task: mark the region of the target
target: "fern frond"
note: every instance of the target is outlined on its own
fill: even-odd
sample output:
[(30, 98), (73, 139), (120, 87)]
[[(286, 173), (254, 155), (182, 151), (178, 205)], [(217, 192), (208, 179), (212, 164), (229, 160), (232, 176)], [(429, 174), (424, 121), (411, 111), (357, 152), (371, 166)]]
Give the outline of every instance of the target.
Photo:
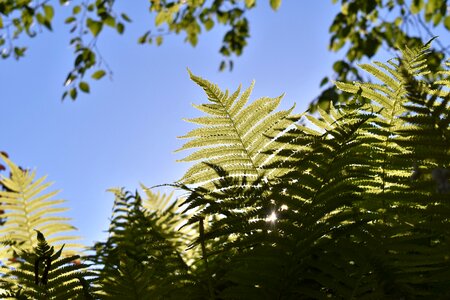
[[(6, 157), (0, 154), (1, 159), (6, 163), (10, 170), (11, 177), (1, 177), (0, 184), (4, 186), (5, 190), (0, 192), (0, 205), (5, 212), (4, 216), (6, 220), (5, 224), (0, 228), (0, 236), (3, 241), (9, 241), (19, 245), (23, 249), (30, 249), (35, 246), (38, 242), (35, 237), (35, 230), (38, 230), (47, 236), (50, 243), (58, 245), (65, 243), (68, 250), (75, 251), (81, 250), (81, 245), (69, 241), (79, 239), (71, 233), (77, 229), (68, 223), (69, 219), (58, 215), (68, 210), (63, 207), (57, 207), (66, 202), (63, 200), (57, 200), (53, 198), (58, 192), (47, 192), (46, 190), (50, 187), (51, 183), (45, 183), (45, 177), (37, 178), (35, 172), (23, 170), (21, 169)], [(2, 259), (11, 258), (11, 253)]]
[[(402, 49), (402, 57), (387, 65), (380, 63), (375, 64), (380, 68), (365, 65), (361, 67), (375, 77), (381, 80), (383, 84), (374, 84), (358, 83), (352, 85), (337, 83), (338, 87), (355, 94), (359, 92), (361, 96), (370, 100), (376, 117), (363, 128), (361, 133), (371, 137), (370, 147), (366, 147), (369, 165), (368, 174), (374, 174), (364, 182), (366, 201), (360, 202), (359, 210), (377, 212), (374, 216), (380, 219), (366, 229), (374, 232), (373, 236), (384, 253), (390, 253), (378, 258), (386, 268), (383, 272), (390, 273), (391, 288), (380, 290), (383, 295), (395, 295), (393, 290), (401, 291), (400, 295), (419, 295), (423, 297), (432, 297), (434, 290), (448, 283), (448, 279), (443, 275), (449, 263), (445, 260), (439, 259), (434, 261), (433, 256), (442, 257), (449, 242), (444, 236), (450, 232), (445, 220), (448, 219), (448, 201), (444, 200), (450, 183), (444, 174), (449, 166), (449, 119), (448, 92), (441, 90), (439, 86), (446, 81), (437, 81), (434, 85), (430, 84), (422, 77), (428, 73), (426, 62), (429, 44), (419, 49)], [(431, 247), (430, 240), (437, 242)], [(432, 274), (437, 274), (432, 279), (428, 279)], [(432, 172), (441, 174), (433, 177)]]
[[(188, 209), (197, 209), (197, 213), (190, 219), (189, 224), (205, 224), (204, 233), (199, 235), (193, 244), (203, 246), (205, 262), (202, 266), (219, 298), (234, 299), (244, 294), (246, 299), (287, 297), (320, 299), (325, 298), (361, 299), (415, 297), (436, 297), (449, 282), (447, 272), (450, 263), (444, 258), (448, 253), (450, 226), (448, 222), (450, 209), (445, 190), (434, 191), (430, 181), (439, 181), (440, 186), (450, 186), (447, 173), (449, 159), (448, 132), (448, 101), (445, 94), (431, 89), (427, 83), (415, 79), (427, 73), (424, 57), (427, 47), (419, 51), (407, 50), (403, 58), (394, 63), (362, 67), (383, 83), (337, 84), (357, 96), (353, 102), (338, 109), (331, 107), (329, 115), (319, 111), (320, 117), (305, 115), (310, 125), (299, 125), (277, 137), (277, 143), (287, 145), (281, 150), (270, 149), (264, 154), (277, 156), (274, 162), (265, 166), (267, 170), (281, 168), (288, 171), (268, 182), (230, 174), (221, 166), (205, 162), (205, 166), (216, 172), (218, 180), (209, 188), (202, 186), (191, 189), (186, 202)], [(422, 169), (430, 167), (427, 180), (410, 181), (414, 161)], [(438, 146), (438, 149), (429, 149), (429, 144)]]
[(186, 184), (200, 184), (212, 187), (214, 182), (218, 180), (217, 175), (211, 168), (206, 168), (202, 162), (206, 162), (221, 166), (232, 176), (245, 176), (253, 181), (264, 174), (264, 166), (276, 159), (276, 156), (270, 156), (265, 153), (269, 150), (276, 148), (275, 138), (277, 130), (285, 130), (294, 122), (291, 115), (292, 109), (284, 111), (274, 112), (281, 100), (282, 96), (275, 98), (261, 98), (248, 105), (248, 102), (254, 83), (240, 95), (240, 88), (231, 95), (227, 92), (223, 92), (215, 85), (199, 77), (190, 74), (192, 80), (202, 87), (208, 96), (209, 104), (195, 105), (196, 108), (206, 113), (209, 116), (187, 120), (204, 126), (193, 130), (181, 138), (191, 139), (178, 151), (194, 148), (198, 150), (180, 161), (200, 161), (193, 165), (179, 182)]
[(99, 283), (102, 287), (103, 292), (98, 295), (101, 299), (149, 299), (165, 295), (178, 293), (193, 281), (190, 274), (190, 264), (195, 258), (195, 253), (186, 253), (189, 236), (183, 236), (190, 233), (189, 226), (180, 231), (177, 231), (182, 224), (182, 215), (177, 210), (177, 202), (171, 202), (169, 197), (152, 193), (149, 189), (143, 188), (148, 197), (144, 202), (137, 193), (133, 195), (118, 189), (113, 190), (116, 196), (110, 230), (110, 235), (107, 241), (103, 243), (97, 243), (93, 249), (98, 253), (90, 258), (96, 264), (104, 267), (100, 272)]

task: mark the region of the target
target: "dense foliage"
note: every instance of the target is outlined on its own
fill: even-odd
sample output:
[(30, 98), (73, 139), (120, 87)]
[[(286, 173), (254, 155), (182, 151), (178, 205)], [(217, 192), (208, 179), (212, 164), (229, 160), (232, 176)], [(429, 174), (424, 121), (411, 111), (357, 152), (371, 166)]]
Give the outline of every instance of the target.
[[(356, 63), (372, 58), (381, 50), (394, 54), (395, 49), (406, 44), (410, 48), (420, 47), (424, 41), (441, 34), (445, 36), (450, 29), (450, 18), (447, 1), (439, 0), (368, 0), (332, 0), (341, 5), (341, 11), (335, 17), (330, 27), (330, 35), (329, 50), (334, 51), (343, 51), (345, 55), (333, 64), (333, 77), (325, 77), (320, 85), (327, 87), (322, 93), (311, 105), (313, 109), (319, 106), (325, 109), (329, 106), (329, 100), (332, 99), (334, 103), (347, 101), (348, 95), (335, 88), (331, 81), (366, 81), (370, 79), (362, 74), (357, 67)], [(448, 45), (438, 40), (429, 55), (428, 64), (433, 76), (435, 76), (445, 57), (449, 55)]]
[[(2, 235), (3, 240), (1, 289), (4, 297), (23, 299), (319, 299), (327, 298), (348, 299), (449, 299), (450, 238), (450, 71), (440, 71), (441, 80), (429, 83), (427, 60), (430, 47), (429, 43), (419, 48), (403, 48), (401, 56), (387, 62), (361, 65), (361, 69), (372, 75), (380, 83), (336, 82), (338, 88), (355, 96), (349, 103), (338, 106), (330, 105), (329, 113), (319, 109), (318, 114), (292, 115), (292, 110), (274, 112), (281, 98), (263, 98), (247, 104), (252, 89), (230, 93), (192, 74), (191, 78), (204, 89), (209, 102), (195, 106), (207, 115), (191, 120), (200, 126), (183, 137), (189, 139), (182, 149), (198, 148), (185, 159), (196, 162), (181, 180), (173, 185), (187, 193), (175, 202), (168, 196), (155, 194), (143, 186), (145, 196), (113, 189), (116, 198), (107, 241), (97, 243), (81, 261), (63, 249), (56, 251), (43, 238), (68, 229), (54, 222), (61, 219), (41, 218), (42, 214), (58, 212), (47, 208), (57, 204), (48, 194), (38, 195), (48, 187), (40, 180), (34, 180), (32, 173), (18, 168), (2, 155), (13, 175), (0, 181), (6, 189), (0, 193), (0, 201), (4, 206), (6, 221)], [(42, 224), (23, 227), (35, 219), (42, 219)]]

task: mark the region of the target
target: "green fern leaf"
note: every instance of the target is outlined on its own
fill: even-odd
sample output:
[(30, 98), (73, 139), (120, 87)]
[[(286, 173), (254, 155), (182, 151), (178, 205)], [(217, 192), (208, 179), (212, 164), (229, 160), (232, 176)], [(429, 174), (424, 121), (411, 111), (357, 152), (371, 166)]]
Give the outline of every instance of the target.
[(110, 235), (107, 241), (103, 243), (97, 243), (94, 248), (97, 253), (89, 258), (96, 264), (103, 266), (99, 274), (99, 283), (102, 288), (98, 295), (101, 299), (144, 299), (163, 298), (169, 295), (180, 293), (193, 281), (190, 272), (190, 265), (196, 260), (195, 251), (185, 251), (190, 242), (191, 227), (186, 226), (179, 230), (184, 222), (183, 215), (177, 211), (179, 203), (171, 201), (170, 196), (154, 194), (147, 188), (142, 186), (148, 198), (143, 200), (137, 193), (134, 195), (124, 192), (120, 189), (112, 189), (116, 196), (111, 224), (109, 231)]
[[(11, 176), (8, 178), (3, 176), (0, 180), (0, 184), (4, 186), (6, 190), (0, 192), (0, 201), (2, 208), (6, 211), (3, 215), (6, 220), (5, 224), (0, 228), (0, 236), (3, 241), (8, 241), (14, 244), (20, 245), (21, 249), (30, 249), (35, 246), (38, 242), (35, 235), (35, 230), (38, 230), (48, 237), (49, 242), (56, 245), (66, 243), (66, 249), (73, 251), (79, 251), (81, 245), (69, 241), (78, 239), (78, 237), (71, 234), (76, 228), (67, 223), (71, 219), (59, 216), (60, 213), (64, 213), (68, 209), (58, 206), (66, 201), (52, 199), (58, 193), (45, 191), (50, 187), (51, 183), (44, 183), (46, 177), (36, 178), (35, 172), (25, 171), (21, 169), (7, 158), (0, 154), (1, 159), (6, 163), (10, 170)], [(12, 258), (11, 253), (5, 254), (9, 247), (3, 248), (4, 255), (1, 259)]]
[(204, 162), (218, 165), (225, 169), (230, 176), (240, 176), (244, 175), (249, 179), (253, 180), (264, 174), (264, 166), (274, 161), (277, 156), (271, 156), (266, 152), (279, 146), (276, 142), (276, 134), (292, 125), (295, 119), (291, 115), (292, 109), (274, 113), (281, 100), (282, 96), (275, 98), (261, 98), (248, 105), (248, 102), (254, 83), (240, 95), (240, 88), (231, 95), (227, 92), (223, 92), (215, 85), (199, 77), (190, 74), (192, 80), (202, 87), (208, 96), (209, 104), (195, 105), (196, 108), (206, 113), (208, 116), (187, 120), (204, 126), (193, 130), (181, 138), (191, 139), (178, 151), (194, 148), (198, 150), (180, 161), (198, 161), (186, 173), (180, 181), (184, 184), (203, 184), (210, 187), (219, 179), (213, 169), (205, 167)]

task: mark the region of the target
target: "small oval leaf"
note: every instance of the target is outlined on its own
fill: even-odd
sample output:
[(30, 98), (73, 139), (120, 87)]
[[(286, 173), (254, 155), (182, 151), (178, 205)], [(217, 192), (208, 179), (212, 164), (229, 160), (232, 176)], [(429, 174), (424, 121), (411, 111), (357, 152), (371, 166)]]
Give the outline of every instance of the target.
[(278, 8), (279, 8), (281, 4), (281, 0), (270, 0), (270, 4), (273, 10), (278, 10)]
[(80, 90), (86, 93), (89, 93), (90, 92), (90, 88), (88, 83), (83, 81), (79, 83), (79, 86)]
[(105, 76), (106, 74), (107, 73), (103, 70), (99, 70), (95, 72), (90, 76), (94, 79), (97, 80), (98, 80)]

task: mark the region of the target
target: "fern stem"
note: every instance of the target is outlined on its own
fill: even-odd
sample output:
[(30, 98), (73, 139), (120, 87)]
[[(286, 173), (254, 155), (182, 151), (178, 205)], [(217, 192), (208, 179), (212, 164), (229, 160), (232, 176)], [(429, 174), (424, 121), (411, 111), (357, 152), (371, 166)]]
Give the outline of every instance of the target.
[(224, 104), (220, 101), (220, 103), (222, 107), (226, 113), (228, 117), (229, 118), (237, 137), (238, 137), (241, 144), (252, 166), (258, 176), (261, 176), (260, 171), (260, 170), (255, 163), (254, 159), (249, 151), (248, 146), (245, 144), (243, 139), (237, 127), (237, 125), (235, 121), (226, 108)]
[(203, 218), (199, 218), (199, 229), (200, 241), (202, 253), (202, 259), (204, 260), (206, 271), (208, 275), (207, 280), (208, 288), (210, 296), (210, 299), (215, 299), (213, 286), (212, 285), (211, 278), (211, 274), (209, 268), (207, 257), (207, 253), (205, 244), (204, 233), (204, 222)]
[[(28, 247), (33, 247), (33, 242), (34, 228), (31, 227), (30, 213), (28, 210), (28, 202), (26, 196), (26, 188), (25, 184), (23, 180), (20, 180), (20, 183), (18, 191), (17, 189), (18, 197), (22, 205), (23, 210), (24, 214), (23, 215), (26, 221), (25, 223), (26, 225), (26, 230), (29, 244)], [(26, 176), (25, 171), (20, 170), (19, 168), (20, 171), (24, 173), (19, 175), (23, 176), (22, 175)], [(19, 179), (23, 179), (22, 177)]]
[[(225, 113), (232, 126), (235, 133), (246, 155), (249, 162), (250, 162), (251, 166), (259, 177), (263, 174), (260, 174), (260, 170), (254, 160), (254, 159), (249, 151), (248, 146), (244, 141), (242, 136), (239, 130), (234, 117), (230, 114), (230, 112), (223, 102), (223, 101), (219, 100), (217, 102)], [(208, 90), (212, 93), (213, 93), (216, 99), (221, 99), (220, 95), (215, 92), (214, 90), (210, 89)]]
[[(382, 162), (381, 166), (382, 170), (381, 181), (382, 179), (381, 188), (381, 194), (385, 195), (386, 191), (386, 181), (387, 171), (386, 173), (387, 166), (387, 162), (389, 155), (388, 151), (388, 147), (390, 143), (396, 143), (391, 140), (391, 136), (393, 133), (393, 129), (397, 111), (397, 105), (402, 103), (401, 96), (401, 91), (404, 87), (403, 88), (403, 83), (400, 83), (399, 88), (395, 91), (395, 95), (391, 111), (389, 116), (388, 125), (388, 134), (384, 142), (384, 146), (382, 156)], [(385, 197), (382, 197), (382, 206), (384, 210), (382, 219), (385, 224), (387, 222), (386, 213), (389, 204), (386, 203)]]

